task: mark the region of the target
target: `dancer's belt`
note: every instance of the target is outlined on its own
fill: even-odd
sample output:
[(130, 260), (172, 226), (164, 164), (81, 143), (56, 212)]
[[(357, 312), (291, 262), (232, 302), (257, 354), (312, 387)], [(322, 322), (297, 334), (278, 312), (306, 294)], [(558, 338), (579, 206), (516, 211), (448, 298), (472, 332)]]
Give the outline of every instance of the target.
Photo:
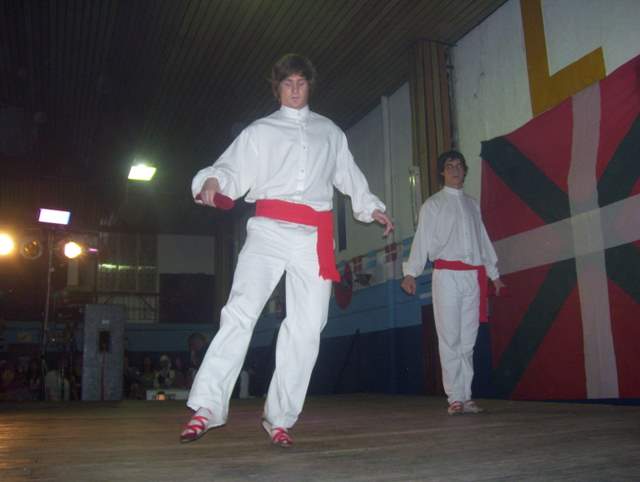
[(332, 211), (317, 211), (308, 206), (279, 200), (264, 199), (256, 201), (256, 216), (260, 216), (300, 224), (317, 227), (317, 243), (316, 247), (320, 269), (319, 274), (322, 278), (340, 282), (340, 275), (336, 268), (333, 240), (333, 215)]
[(467, 264), (460, 261), (451, 261), (439, 259), (434, 262), (434, 269), (443, 269), (459, 271), (463, 271), (476, 270), (480, 293), (479, 318), (480, 322), (488, 322), (488, 279), (485, 267), (483, 266), (476, 266)]

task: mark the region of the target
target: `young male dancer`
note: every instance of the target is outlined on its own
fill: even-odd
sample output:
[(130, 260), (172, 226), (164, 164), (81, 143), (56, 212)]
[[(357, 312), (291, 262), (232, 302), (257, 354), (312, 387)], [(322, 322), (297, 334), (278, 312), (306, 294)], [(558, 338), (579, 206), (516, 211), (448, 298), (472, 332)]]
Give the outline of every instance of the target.
[(487, 275), (493, 281), (497, 294), (504, 287), (496, 267), (497, 257), (482, 221), (478, 203), (462, 191), (467, 169), (465, 157), (459, 151), (450, 151), (442, 154), (437, 161), (438, 172), (445, 187), (428, 199), (421, 207), (418, 224), (408, 260), (403, 266), (404, 277), (401, 286), (406, 292), (413, 295), (416, 291), (415, 278), (423, 272), (427, 259), (434, 263), (432, 278), (432, 298), (443, 380), (443, 386), (448, 398), (448, 414), (453, 415), (464, 413), (478, 413), (483, 410), (471, 399), (471, 387), (473, 376), (473, 352), (480, 320), (486, 321), (487, 311)]
[(256, 203), (256, 216), (248, 220), (246, 242), (239, 255), (229, 299), (221, 313), (220, 329), (211, 343), (194, 381), (187, 404), (195, 413), (181, 434), (181, 442), (197, 441), (207, 430), (225, 424), (228, 414), (229, 400), (243, 363), (255, 324), (265, 304), (282, 275), (286, 273), (286, 317), (282, 322), (277, 341), (275, 370), (269, 387), (263, 415), (263, 425), (273, 443), (285, 447), (293, 443), (288, 431), (296, 422), (303, 406), (311, 374), (318, 354), (321, 332), (327, 320), (332, 281), (339, 281), (333, 250), (332, 200), (334, 187), (350, 197), (355, 217), (362, 222), (376, 221), (385, 227), (385, 236), (394, 228), (382, 202), (370, 192), (366, 179), (356, 164), (348, 148), (346, 136), (333, 122), (309, 109), (308, 102), (316, 81), (316, 71), (308, 59), (296, 54), (287, 54), (273, 65), (271, 81), (273, 90), (281, 109), (247, 126), (213, 165), (199, 171), (192, 181), (192, 192), (203, 204), (215, 207), (216, 193), (235, 199), (247, 194), (246, 201)]

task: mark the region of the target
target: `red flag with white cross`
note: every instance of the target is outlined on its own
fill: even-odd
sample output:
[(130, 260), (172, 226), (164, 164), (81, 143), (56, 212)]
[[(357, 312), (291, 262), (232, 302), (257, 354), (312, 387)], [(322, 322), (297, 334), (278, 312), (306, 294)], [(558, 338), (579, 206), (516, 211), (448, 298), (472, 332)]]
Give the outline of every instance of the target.
[(508, 298), (494, 300), (492, 313), (493, 382), (498, 395), (518, 399), (640, 398), (640, 57), (636, 57), (599, 82), (585, 89), (512, 133), (482, 143), (482, 208), (484, 220), (499, 257), (499, 267), (510, 293)]

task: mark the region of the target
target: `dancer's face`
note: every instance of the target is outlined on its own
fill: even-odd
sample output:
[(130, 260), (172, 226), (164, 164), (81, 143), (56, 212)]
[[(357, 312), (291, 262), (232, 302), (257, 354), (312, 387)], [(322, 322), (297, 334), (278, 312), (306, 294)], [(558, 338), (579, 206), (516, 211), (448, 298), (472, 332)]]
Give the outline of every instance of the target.
[(448, 159), (444, 164), (444, 169), (442, 173), (444, 177), (444, 184), (449, 187), (457, 189), (462, 189), (464, 182), (466, 171), (464, 164), (458, 159)]
[(306, 78), (298, 74), (292, 74), (279, 83), (279, 95), (281, 105), (295, 109), (300, 109), (304, 107), (308, 104), (309, 92), (309, 84)]

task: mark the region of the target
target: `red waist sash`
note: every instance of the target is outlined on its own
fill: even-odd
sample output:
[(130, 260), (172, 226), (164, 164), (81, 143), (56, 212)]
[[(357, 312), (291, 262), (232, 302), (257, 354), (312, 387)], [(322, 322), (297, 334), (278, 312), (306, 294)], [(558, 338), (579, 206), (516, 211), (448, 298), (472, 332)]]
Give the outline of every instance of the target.
[(480, 293), (479, 318), (480, 322), (488, 322), (488, 279), (485, 267), (483, 266), (479, 266), (469, 265), (460, 261), (451, 261), (439, 259), (434, 261), (434, 269), (443, 269), (459, 271), (463, 271), (476, 270)]
[(317, 211), (308, 206), (279, 200), (266, 199), (256, 201), (256, 216), (260, 216), (294, 223), (317, 227), (317, 242), (316, 246), (319, 264), (319, 274), (322, 278), (340, 282), (340, 275), (336, 268), (333, 240), (333, 211)]

